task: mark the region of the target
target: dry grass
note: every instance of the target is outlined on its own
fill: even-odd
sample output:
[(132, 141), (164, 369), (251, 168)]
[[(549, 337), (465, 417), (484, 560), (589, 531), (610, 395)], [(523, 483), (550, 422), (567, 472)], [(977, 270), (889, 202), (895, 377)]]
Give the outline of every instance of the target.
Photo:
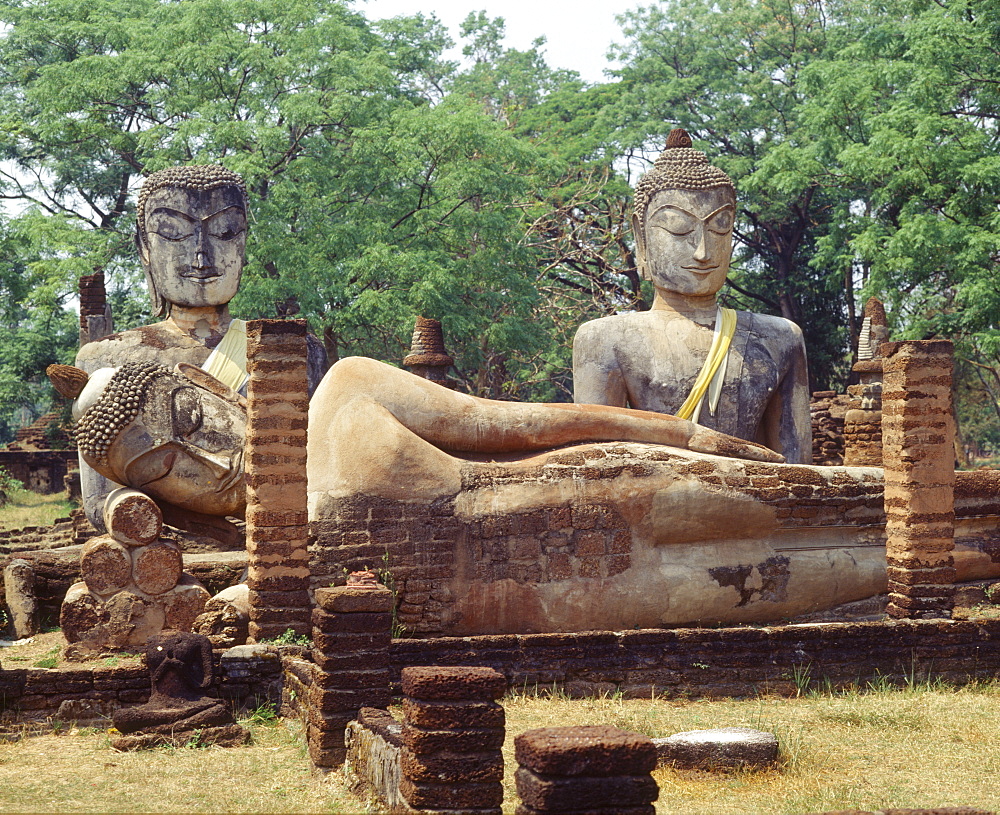
[(72, 730), (62, 735), (39, 735), (0, 745), (0, 812), (259, 812), (303, 812), (316, 813), (359, 812), (363, 805), (349, 793), (337, 773), (324, 778), (313, 775), (302, 742), (293, 723), (253, 727), (254, 745), (242, 748), (163, 748), (133, 753), (115, 753), (105, 731)]
[[(889, 690), (833, 696), (807, 695), (797, 699), (762, 698), (756, 700), (644, 701), (615, 699), (576, 700), (517, 697), (506, 702), (508, 732), (514, 734), (530, 728), (569, 724), (608, 724), (657, 737), (687, 730), (746, 725), (776, 733), (782, 746), (783, 767), (769, 772), (717, 775), (656, 771), (660, 791), (657, 813), (803, 813), (852, 808), (875, 810), (884, 808), (973, 805), (986, 809), (1000, 809), (1000, 747), (995, 736), (1000, 728), (1000, 685), (990, 684), (959, 690), (944, 688)], [(507, 800), (513, 802), (513, 740), (507, 739)]]
[(20, 489), (11, 493), (9, 502), (0, 507), (0, 530), (15, 530), (30, 526), (50, 526), (56, 519), (67, 517), (73, 508), (72, 504), (65, 500), (64, 492), (45, 495), (35, 493), (28, 490)]
[[(505, 812), (514, 812), (513, 736), (530, 728), (571, 724), (609, 724), (657, 737), (691, 729), (747, 725), (777, 733), (782, 746), (783, 766), (767, 773), (718, 775), (658, 771), (658, 813), (802, 813), (840, 809), (974, 805), (986, 809), (1000, 809), (1000, 748), (994, 735), (1000, 730), (1000, 683), (957, 690), (937, 687), (780, 699), (693, 701), (599, 699), (585, 700), (519, 695), (506, 699), (507, 720)], [(0, 743), (0, 811), (117, 812), (363, 812), (367, 805), (349, 793), (338, 773), (323, 778), (313, 774), (295, 722), (253, 726), (255, 745), (241, 749), (160, 749), (127, 755), (114, 752), (104, 731), (82, 730), (29, 736), (16, 743)]]
[(130, 652), (114, 653), (83, 661), (68, 661), (62, 657), (68, 643), (60, 630), (55, 630), (36, 635), (27, 641), (21, 640), (15, 645), (0, 647), (0, 662), (8, 669), (34, 667), (65, 668), (98, 667), (120, 667), (137, 666), (143, 663), (142, 652), (145, 648), (137, 646)]

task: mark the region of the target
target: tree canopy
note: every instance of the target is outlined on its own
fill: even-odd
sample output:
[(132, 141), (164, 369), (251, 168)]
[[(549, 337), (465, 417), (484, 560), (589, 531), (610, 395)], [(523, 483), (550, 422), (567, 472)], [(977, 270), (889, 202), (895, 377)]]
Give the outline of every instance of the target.
[(16, 417), (45, 407), (40, 371), (48, 361), (68, 361), (74, 349), (73, 299), (77, 276), (104, 269), (120, 328), (148, 319), (132, 240), (134, 196), (144, 174), (172, 164), (214, 160), (242, 173), (249, 184), (252, 223), (245, 282), (232, 310), (246, 317), (296, 313), (306, 317), (333, 357), (363, 353), (397, 363), (405, 353), (415, 314), (442, 319), (462, 388), (483, 396), (528, 399), (570, 399), (569, 344), (580, 321), (650, 303), (650, 290), (638, 277), (629, 225), (632, 186), (662, 147), (667, 131), (681, 125), (734, 180), (740, 197), (736, 253), (725, 298), (730, 304), (787, 316), (805, 329), (814, 388), (845, 385), (865, 297), (886, 300), (895, 337), (951, 337), (960, 351), (960, 418), (976, 438), (991, 440), (990, 421), (1000, 420), (1000, 295), (995, 281), (1000, 242), (997, 122), (1000, 115), (1000, 11), (984, 0), (663, 0), (624, 15), (618, 73), (595, 85), (545, 63), (542, 39), (523, 51), (505, 47), (503, 21), (472, 13), (463, 25), (464, 63), (445, 59), (450, 37), (434, 17), (419, 14), (373, 23), (343, 0), (106, 0), (0, 0), (0, 196), (7, 202), (1, 217), (0, 314), (8, 339), (0, 352), (0, 439)]

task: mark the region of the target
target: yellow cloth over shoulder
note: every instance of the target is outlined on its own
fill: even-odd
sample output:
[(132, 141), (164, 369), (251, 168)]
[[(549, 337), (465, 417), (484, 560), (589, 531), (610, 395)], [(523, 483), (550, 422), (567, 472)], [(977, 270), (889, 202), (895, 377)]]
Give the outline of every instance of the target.
[(713, 414), (721, 394), (721, 381), (725, 374), (724, 364), (736, 329), (737, 312), (733, 309), (719, 307), (717, 316), (715, 333), (708, 356), (695, 382), (690, 394), (675, 415), (681, 418), (697, 422), (704, 397), (718, 374), (720, 379), (713, 388), (711, 410)]
[(221, 342), (212, 352), (201, 368), (235, 391), (239, 391), (247, 379), (247, 345), (246, 324), (244, 320), (233, 319)]

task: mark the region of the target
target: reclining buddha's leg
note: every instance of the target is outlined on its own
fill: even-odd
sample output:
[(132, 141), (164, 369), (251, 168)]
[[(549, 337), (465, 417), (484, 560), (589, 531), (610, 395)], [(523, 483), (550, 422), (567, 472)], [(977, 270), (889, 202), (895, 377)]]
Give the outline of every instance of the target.
[[(341, 360), (330, 369), (313, 398), (313, 405), (322, 404), (327, 417), (352, 401), (355, 409), (368, 400), (380, 406), (408, 430), (441, 450), (459, 453), (487, 453), (530, 452), (576, 443), (610, 441), (628, 441), (669, 445), (696, 451), (773, 462), (783, 461), (781, 456), (759, 445), (731, 437), (669, 415), (596, 405), (526, 403), (486, 400), (458, 393), (393, 367), (368, 358), (354, 357)], [(310, 434), (325, 432), (311, 424)]]

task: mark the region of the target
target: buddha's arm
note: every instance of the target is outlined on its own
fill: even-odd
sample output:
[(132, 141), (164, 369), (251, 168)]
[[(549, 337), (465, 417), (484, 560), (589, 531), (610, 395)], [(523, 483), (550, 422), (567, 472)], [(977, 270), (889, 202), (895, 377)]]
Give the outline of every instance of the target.
[(330, 371), (317, 393), (316, 399), (331, 399), (354, 411), (367, 399), (381, 406), (411, 432), (442, 450), (458, 453), (493, 453), (537, 451), (567, 444), (604, 441), (629, 441), (662, 444), (704, 452), (767, 461), (781, 461), (781, 457), (751, 442), (746, 442), (669, 415), (594, 405), (521, 403), (486, 400), (455, 392), (375, 360), (354, 357), (339, 361)]
[(782, 453), (788, 463), (812, 464), (812, 443), (809, 401), (809, 383), (805, 348), (801, 330), (793, 324), (789, 323), (792, 330), (788, 337), (788, 366), (776, 392), (768, 404), (762, 424), (762, 441), (769, 447)]
[(608, 339), (601, 331), (596, 321), (582, 324), (574, 337), (573, 352), (574, 403), (581, 404), (606, 405), (625, 408), (628, 403), (625, 381)]

